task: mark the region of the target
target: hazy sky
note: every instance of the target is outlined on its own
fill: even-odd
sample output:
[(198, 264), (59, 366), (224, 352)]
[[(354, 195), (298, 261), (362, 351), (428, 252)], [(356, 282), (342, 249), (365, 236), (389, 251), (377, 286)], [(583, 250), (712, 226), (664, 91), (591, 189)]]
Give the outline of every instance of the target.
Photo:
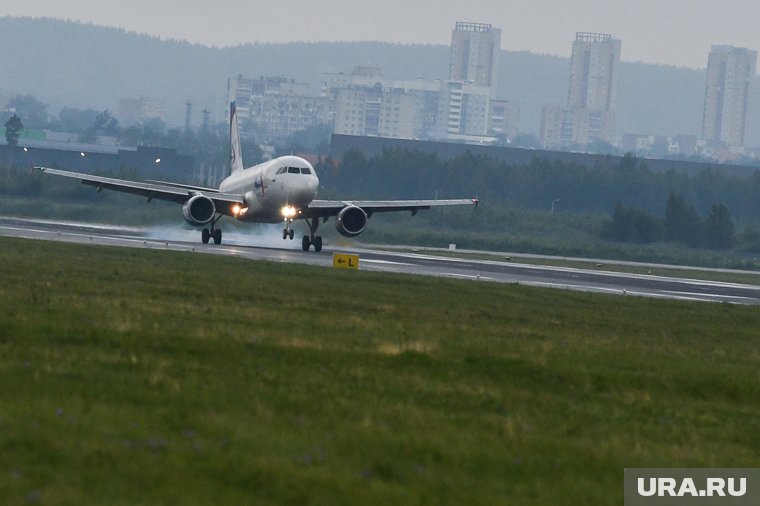
[(385, 0), (201, 0), (27, 0), (23, 2), (3, 2), (0, 15), (50, 17), (114, 26), (162, 37), (220, 46), (257, 42), (328, 41), (378, 40), (391, 42), (449, 44), (451, 30), (457, 20), (490, 23), (502, 29), (502, 48), (569, 56), (575, 31), (610, 33), (622, 40), (622, 60), (705, 68), (711, 44), (727, 44), (760, 50), (760, 4), (755, 0)]

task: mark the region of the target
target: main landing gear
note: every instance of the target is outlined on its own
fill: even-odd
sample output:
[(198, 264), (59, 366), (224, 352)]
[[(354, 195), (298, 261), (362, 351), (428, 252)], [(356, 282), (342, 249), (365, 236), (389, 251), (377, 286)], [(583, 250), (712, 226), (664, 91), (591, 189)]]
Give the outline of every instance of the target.
[(210, 228), (204, 228), (201, 232), (201, 236), (203, 244), (208, 244), (213, 237), (214, 244), (221, 244), (222, 238), (222, 230), (215, 227), (216, 222), (224, 215), (220, 215), (216, 217), (209, 222)]
[(309, 227), (310, 231), (310, 236), (304, 236), (302, 240), (302, 247), (303, 251), (308, 251), (313, 244), (315, 252), (320, 252), (322, 249), (322, 236), (315, 236), (315, 234), (319, 224), (319, 218), (315, 217), (310, 220), (305, 218), (305, 220)]

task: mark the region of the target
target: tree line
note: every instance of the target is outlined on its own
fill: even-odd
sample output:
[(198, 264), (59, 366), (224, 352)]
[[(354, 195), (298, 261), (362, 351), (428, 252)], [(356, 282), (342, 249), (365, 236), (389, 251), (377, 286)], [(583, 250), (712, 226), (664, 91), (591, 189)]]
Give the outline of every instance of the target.
[[(226, 166), (229, 157), (228, 146), (229, 127), (226, 122), (205, 125), (196, 129), (186, 129), (182, 127), (169, 127), (161, 120), (156, 118), (129, 125), (122, 125), (108, 109), (102, 111), (64, 107), (56, 114), (51, 113), (47, 104), (30, 95), (19, 95), (10, 100), (6, 112), (0, 112), (0, 122), (8, 122), (13, 116), (23, 123), (23, 128), (36, 130), (47, 129), (78, 134), (78, 141), (85, 143), (95, 142), (99, 136), (114, 137), (121, 146), (145, 146), (175, 148), (180, 153), (194, 156), (197, 164), (205, 164), (209, 166)], [(246, 163), (258, 163), (262, 155), (261, 150), (252, 135), (241, 139)]]
[(641, 210), (659, 216), (664, 215), (670, 194), (682, 195), (700, 214), (708, 214), (715, 202), (730, 203), (731, 214), (743, 223), (760, 225), (760, 171), (748, 168), (745, 176), (721, 173), (720, 169), (710, 168), (692, 174), (673, 170), (655, 172), (648, 167), (645, 160), (629, 155), (619, 158), (599, 157), (597, 165), (590, 167), (535, 156), (530, 163), (520, 165), (470, 153), (444, 160), (435, 155), (401, 148), (385, 148), (380, 154), (368, 157), (357, 151), (348, 151), (339, 162), (326, 158), (318, 160), (317, 169), (323, 185), (331, 191), (354, 198), (448, 198), (477, 196), (486, 205), (549, 211), (554, 201), (556, 212), (607, 214), (620, 202), (624, 206)]
[(712, 249), (729, 249), (735, 245), (735, 226), (729, 210), (723, 203), (713, 204), (706, 218), (702, 218), (693, 205), (689, 204), (683, 196), (671, 192), (668, 198), (664, 219), (644, 210), (624, 206), (619, 200), (616, 204), (610, 219), (605, 221), (601, 227), (600, 236), (607, 240), (645, 244), (662, 241), (677, 242), (692, 247), (706, 247)]

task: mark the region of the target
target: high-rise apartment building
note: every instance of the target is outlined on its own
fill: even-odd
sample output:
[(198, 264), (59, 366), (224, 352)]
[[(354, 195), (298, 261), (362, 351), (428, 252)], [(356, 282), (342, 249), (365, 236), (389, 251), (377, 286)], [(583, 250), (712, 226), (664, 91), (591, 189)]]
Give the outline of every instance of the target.
[(491, 96), (495, 94), (498, 74), (498, 63), (500, 54), (501, 30), (489, 24), (461, 22), (457, 22), (452, 32), (450, 54), (450, 72), (449, 79), (453, 81), (462, 81), (480, 87), (487, 87), (491, 89)]
[(545, 106), (542, 115), (540, 138), (544, 147), (549, 148), (585, 146), (599, 142), (613, 144), (615, 131), (615, 115), (618, 75), (621, 47), (621, 41), (608, 34), (578, 32), (573, 43), (567, 107)]
[(618, 73), (621, 48), (621, 41), (608, 34), (578, 32), (572, 48), (571, 70), (568, 100), (568, 107), (575, 108), (584, 108), (596, 111), (615, 111), (616, 101)]
[(724, 45), (713, 45), (708, 60), (707, 77), (703, 121), (703, 138), (708, 141), (725, 143), (730, 146), (745, 146), (746, 138), (750, 86), (756, 72), (757, 51)]

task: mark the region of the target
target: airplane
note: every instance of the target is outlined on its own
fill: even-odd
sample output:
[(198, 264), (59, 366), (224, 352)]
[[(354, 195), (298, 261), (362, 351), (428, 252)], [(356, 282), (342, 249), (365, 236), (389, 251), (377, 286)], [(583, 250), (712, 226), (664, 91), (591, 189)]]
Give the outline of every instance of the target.
[(243, 166), (239, 131), (235, 102), (230, 102), (230, 175), (223, 180), (217, 189), (171, 182), (149, 180), (142, 182), (125, 180), (43, 167), (33, 167), (42, 173), (77, 179), (83, 184), (96, 187), (98, 193), (104, 189), (134, 194), (147, 198), (147, 202), (156, 199), (175, 202), (182, 205), (182, 215), (188, 224), (202, 228), (201, 239), (205, 245), (211, 240), (217, 245), (222, 243), (222, 230), (216, 226), (222, 217), (227, 216), (243, 222), (258, 223), (284, 223), (283, 238), (292, 240), (295, 234), (292, 223), (297, 220), (305, 220), (310, 234), (302, 236), (302, 251), (309, 251), (312, 246), (316, 252), (322, 251), (322, 237), (316, 234), (321, 219), (325, 224), (330, 217), (335, 217), (336, 230), (345, 237), (356, 237), (365, 230), (368, 220), (375, 212), (410, 211), (414, 215), (420, 210), (438, 206), (478, 205), (478, 199), (421, 200), (316, 200), (319, 178), (312, 165), (305, 159), (295, 156), (283, 156), (247, 168)]

